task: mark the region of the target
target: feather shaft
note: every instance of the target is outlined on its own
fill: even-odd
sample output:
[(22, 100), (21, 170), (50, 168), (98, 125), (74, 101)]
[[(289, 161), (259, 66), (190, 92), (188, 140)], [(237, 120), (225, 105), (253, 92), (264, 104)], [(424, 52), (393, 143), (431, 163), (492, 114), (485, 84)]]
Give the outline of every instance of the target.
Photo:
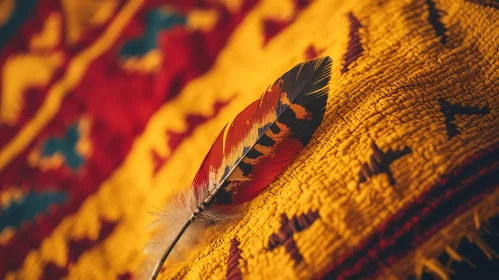
[(218, 191), (226, 180), (226, 177), (209, 195), (202, 203), (198, 205), (198, 206), (191, 216), (184, 225), (180, 231), (175, 237), (175, 238), (164, 253), (162, 257), (155, 267), (150, 279), (155, 280), (159, 274), (163, 265), (167, 258), (173, 250), (173, 249), (189, 226), (195, 221), (196, 217), (203, 212), (206, 206), (207, 206), (214, 196)]
[(164, 253), (162, 257), (155, 267), (152, 275), (150, 279), (155, 280), (159, 274), (164, 263), (183, 234), (194, 220), (192, 216), (184, 225), (179, 233), (175, 238), (168, 248)]

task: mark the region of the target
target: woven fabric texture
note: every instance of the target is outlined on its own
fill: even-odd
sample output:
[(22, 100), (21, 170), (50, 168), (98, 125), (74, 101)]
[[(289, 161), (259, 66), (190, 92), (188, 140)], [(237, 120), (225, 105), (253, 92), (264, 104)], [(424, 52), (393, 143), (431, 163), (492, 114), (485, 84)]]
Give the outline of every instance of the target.
[(0, 10), (0, 279), (133, 279), (141, 263), (143, 249), (149, 237), (148, 225), (156, 218), (148, 212), (162, 210), (174, 191), (188, 188), (204, 156), (221, 128), (246, 106), (259, 97), (274, 80), (297, 63), (320, 56), (331, 56), (333, 63), (328, 104), (323, 123), (292, 165), (262, 194), (243, 207), (242, 219), (226, 227), (209, 229), (205, 242), (193, 249), (183, 262), (166, 263), (159, 279), (358, 279), (362, 278), (401, 279), (431, 275), (444, 279), (452, 278), (452, 264), (468, 262), (460, 246), (464, 239), (490, 259), (498, 256), (481, 232), (499, 211), (499, 16), (497, 1), (463, 0), (315, 0), (150, 1), (2, 0)]

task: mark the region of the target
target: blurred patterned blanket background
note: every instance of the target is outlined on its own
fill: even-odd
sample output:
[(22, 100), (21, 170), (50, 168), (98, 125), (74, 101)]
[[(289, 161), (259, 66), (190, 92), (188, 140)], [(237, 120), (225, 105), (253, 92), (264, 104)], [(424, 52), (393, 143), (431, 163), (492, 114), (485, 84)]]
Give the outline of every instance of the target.
[(199, 279), (312, 279), (355, 279), (378, 276), (382, 279), (432, 276), (445, 279), (466, 275), (477, 275), (495, 265), (497, 239), (490, 240), (494, 217), (498, 212), (499, 111), (498, 107), (499, 71), (499, 3), (494, 0), (405, 0), (399, 1), (271, 0), (0, 0), (0, 279), (132, 279), (136, 275), (148, 237), (147, 225), (156, 218), (149, 213), (165, 206), (173, 189), (187, 188), (218, 131), (242, 109), (258, 97), (279, 76), (299, 62), (328, 54), (334, 62), (326, 121), (305, 152), (273, 186), (246, 209), (249, 214), (210, 243), (196, 250), (184, 263), (173, 265), (161, 277)]

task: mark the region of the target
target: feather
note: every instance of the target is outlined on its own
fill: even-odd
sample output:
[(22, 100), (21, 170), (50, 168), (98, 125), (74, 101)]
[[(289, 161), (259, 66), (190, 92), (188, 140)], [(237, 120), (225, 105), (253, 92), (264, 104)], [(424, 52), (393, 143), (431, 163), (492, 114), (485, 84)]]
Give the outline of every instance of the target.
[[(306, 146), (321, 123), (324, 115), (328, 97), (328, 86), (332, 62), (329, 56), (298, 64), (275, 81), (259, 99), (252, 103), (236, 116), (234, 120), (222, 129), (203, 161), (193, 181), (191, 188), (182, 193), (177, 193), (154, 227), (158, 231), (145, 250), (146, 258), (144, 271), (150, 273), (155, 263), (159, 260), (150, 279), (155, 279), (166, 258), (171, 253), (174, 258), (181, 258), (188, 249), (201, 240), (207, 227), (217, 224), (224, 224), (238, 216), (234, 207), (249, 201), (258, 195), (282, 173), (293, 161), (305, 145)], [(160, 260), (161, 253), (166, 250)]]

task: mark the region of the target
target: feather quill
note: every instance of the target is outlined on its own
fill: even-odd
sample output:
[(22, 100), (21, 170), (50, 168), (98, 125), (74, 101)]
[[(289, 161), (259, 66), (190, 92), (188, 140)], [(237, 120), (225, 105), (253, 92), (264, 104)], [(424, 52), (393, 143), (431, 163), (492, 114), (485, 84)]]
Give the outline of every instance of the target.
[(298, 64), (275, 81), (260, 98), (241, 111), (232, 122), (222, 129), (203, 161), (192, 183), (192, 187), (185, 191), (176, 194), (165, 211), (159, 213), (160, 219), (153, 225), (156, 231), (155, 237), (151, 239), (145, 250), (146, 259), (143, 272), (155, 279), (168, 255), (172, 253), (173, 258), (181, 258), (190, 247), (200, 241), (206, 229), (215, 224), (223, 224), (237, 217), (237, 212), (233, 211), (234, 207), (249, 201), (259, 194), (283, 172), (293, 161), (303, 147), (307, 145), (323, 119), (327, 102), (332, 61), (329, 57), (325, 57)]

